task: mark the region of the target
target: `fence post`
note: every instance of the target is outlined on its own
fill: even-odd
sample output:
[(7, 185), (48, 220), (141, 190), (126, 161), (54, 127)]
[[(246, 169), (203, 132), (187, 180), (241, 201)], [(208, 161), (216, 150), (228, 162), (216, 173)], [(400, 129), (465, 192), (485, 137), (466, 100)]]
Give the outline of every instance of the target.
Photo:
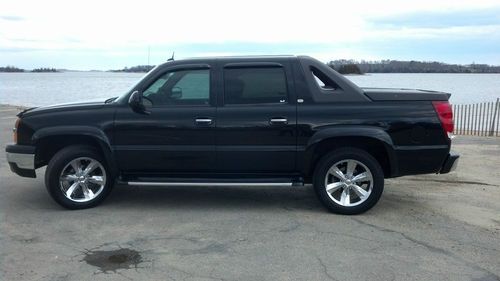
[(493, 118), (493, 106), (496, 104), (493, 102), (488, 102), (488, 116), (486, 124), (485, 136), (489, 136), (490, 134), (489, 129), (491, 121)]
[(461, 133), (461, 129), (462, 123), (460, 119), (461, 117), (461, 112), (462, 110), (461, 105), (457, 105), (458, 113), (458, 115), (456, 117), (458, 121), (458, 129), (457, 131), (459, 135)]
[(460, 108), (460, 110), (461, 126), (460, 130), (461, 134), (464, 134), (463, 130), (464, 124), (463, 120), (464, 112), (464, 106), (462, 105), (460, 105), (461, 110)]
[(484, 118), (486, 111), (486, 104), (484, 101), (481, 105), (481, 112), (479, 116), (480, 120), (479, 118), (480, 121), (479, 121), (481, 125), (478, 126), (481, 126), (481, 132), (480, 136), (482, 136), (484, 131), (484, 122), (486, 122), (485, 118)]
[[(490, 131), (489, 136), (493, 136), (495, 126), (495, 121), (497, 114), (497, 112), (499, 104), (499, 100), (500, 98), (497, 98), (495, 105), (493, 117), (491, 123)], [(497, 120), (497, 124), (499, 121), (500, 120)], [(498, 125), (497, 128), (498, 130)], [(498, 132), (497, 133), (498, 135)]]
[(484, 101), (481, 105), (481, 113), (479, 115), (479, 120), (481, 128), (481, 132), (480, 136), (482, 136), (484, 131), (484, 124), (486, 121), (486, 117), (485, 119), (486, 113), (486, 104)]
[(474, 129), (474, 134), (472, 135), (476, 135), (478, 134), (479, 122), (478, 114), (479, 112), (479, 104), (477, 103), (472, 107), (474, 108), (473, 113), (473, 120), (475, 124)]
[[(499, 136), (500, 128), (500, 109), (497, 111), (499, 111), (497, 115), (497, 121), (496, 132), (496, 136)], [(498, 105), (499, 107), (500, 105), (500, 104)]]
[(464, 117), (463, 117), (465, 112), (465, 110), (464, 112), (465, 107), (464, 105), (460, 105), (460, 112), (461, 116), (460, 114), (461, 122), (461, 131), (460, 129), (461, 134), (464, 134)]
[(467, 135), (471, 135), (472, 134), (471, 127), (471, 117), (470, 119), (471, 113), (471, 105), (469, 105), (471, 104), (467, 105), (467, 122), (468, 126), (466, 127), (468, 127), (467, 131), (468, 131)]
[(472, 117), (473, 110), (474, 106), (473, 105), (475, 104), (471, 104), (469, 105), (470, 109), (469, 107), (470, 112), (468, 114), (469, 122), (470, 126), (469, 131), (470, 131), (469, 135), (473, 135), (474, 122), (472, 121), (474, 121)]

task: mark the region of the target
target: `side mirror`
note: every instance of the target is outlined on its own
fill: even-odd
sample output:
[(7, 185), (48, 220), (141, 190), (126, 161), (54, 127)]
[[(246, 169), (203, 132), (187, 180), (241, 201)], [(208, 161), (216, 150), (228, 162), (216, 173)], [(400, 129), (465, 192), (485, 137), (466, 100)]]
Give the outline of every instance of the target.
[(146, 110), (146, 108), (143, 103), (143, 98), (142, 93), (138, 92), (140, 91), (135, 91), (130, 95), (129, 102), (128, 100), (129, 105), (132, 109), (134, 111), (138, 113), (145, 114), (149, 114), (150, 112)]
[(173, 87), (171, 91), (171, 95), (170, 98), (173, 99), (178, 99), (182, 98), (182, 88), (178, 87)]

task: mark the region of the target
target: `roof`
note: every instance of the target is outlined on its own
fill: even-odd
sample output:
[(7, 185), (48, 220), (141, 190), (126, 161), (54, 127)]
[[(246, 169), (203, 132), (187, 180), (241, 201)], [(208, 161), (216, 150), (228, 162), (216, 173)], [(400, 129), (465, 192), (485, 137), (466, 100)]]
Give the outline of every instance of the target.
[(185, 58), (188, 59), (223, 59), (221, 60), (228, 59), (267, 59), (282, 58), (286, 58), (297, 57), (294, 55), (245, 55), (241, 56), (223, 56), (203, 57), (199, 57)]

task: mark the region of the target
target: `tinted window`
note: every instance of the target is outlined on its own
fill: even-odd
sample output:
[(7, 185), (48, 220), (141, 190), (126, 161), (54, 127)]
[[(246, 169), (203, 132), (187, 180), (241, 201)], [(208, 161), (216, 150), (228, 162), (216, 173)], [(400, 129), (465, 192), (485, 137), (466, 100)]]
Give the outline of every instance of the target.
[(331, 80), (328, 76), (314, 67), (311, 67), (311, 72), (317, 84), (321, 89), (328, 90), (335, 90), (340, 88), (336, 83)]
[(285, 74), (283, 68), (276, 67), (274, 68), (226, 68), (224, 71), (224, 83), (225, 89), (224, 98), (225, 104), (244, 104), (267, 103), (287, 103), (287, 91)]
[(179, 71), (174, 71), (165, 73), (153, 83), (144, 91), (143, 96), (150, 100), (154, 104), (152, 106), (173, 104), (202, 105), (208, 105), (209, 101), (210, 85), (210, 77), (209, 70), (183, 70)]

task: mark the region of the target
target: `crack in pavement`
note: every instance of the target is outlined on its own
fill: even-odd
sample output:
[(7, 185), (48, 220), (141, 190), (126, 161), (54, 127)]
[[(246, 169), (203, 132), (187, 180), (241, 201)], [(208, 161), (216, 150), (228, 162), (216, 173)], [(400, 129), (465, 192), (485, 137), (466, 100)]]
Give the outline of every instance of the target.
[(496, 186), (498, 187), (499, 185), (492, 184), (474, 181), (467, 181), (455, 180), (457, 181), (452, 180), (448, 180), (428, 179), (422, 179), (410, 178), (406, 178), (408, 179), (403, 179), (406, 180), (410, 181), (427, 182), (447, 183), (462, 184), (471, 184), (475, 185), (492, 186)]
[(475, 270), (485, 272), (488, 276), (492, 276), (500, 280), (500, 277), (486, 269), (479, 266), (459, 256), (458, 256), (451, 252), (444, 249), (433, 246), (425, 242), (410, 237), (404, 233), (396, 230), (385, 228), (380, 226), (365, 222), (355, 218), (351, 219), (355, 221), (362, 225), (370, 227), (382, 232), (399, 234), (400, 235), (407, 240), (413, 243), (424, 247), (432, 252), (445, 255), (458, 261), (466, 265)]
[(332, 276), (328, 271), (328, 269), (326, 265), (325, 265), (323, 261), (319, 256), (315, 255), (314, 255), (315, 257), (318, 261), (323, 270), (324, 274), (331, 280), (337, 281), (337, 279)]

